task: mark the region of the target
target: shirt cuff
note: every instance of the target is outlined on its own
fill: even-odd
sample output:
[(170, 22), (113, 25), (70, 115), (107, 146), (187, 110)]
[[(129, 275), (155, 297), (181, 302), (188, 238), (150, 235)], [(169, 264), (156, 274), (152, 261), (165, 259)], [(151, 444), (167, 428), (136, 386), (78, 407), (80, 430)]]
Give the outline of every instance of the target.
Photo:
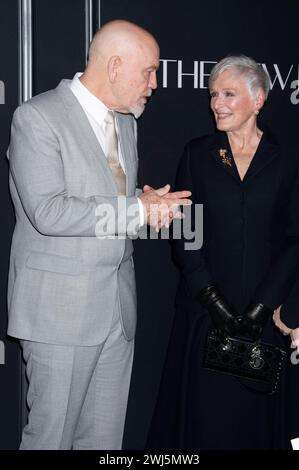
[(140, 227), (142, 227), (143, 226), (145, 222), (145, 218), (143, 205), (140, 199), (140, 198), (137, 197), (139, 208), (140, 223)]

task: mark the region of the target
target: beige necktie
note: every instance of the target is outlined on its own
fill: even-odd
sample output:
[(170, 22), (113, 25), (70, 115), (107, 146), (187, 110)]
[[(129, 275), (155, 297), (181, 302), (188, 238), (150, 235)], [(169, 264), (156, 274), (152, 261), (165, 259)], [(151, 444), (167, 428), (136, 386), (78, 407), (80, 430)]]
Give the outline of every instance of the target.
[(112, 111), (108, 111), (104, 121), (106, 124), (105, 136), (106, 142), (106, 152), (107, 160), (114, 178), (116, 185), (118, 189), (118, 193), (122, 195), (126, 195), (126, 176), (120, 164), (118, 150), (118, 140), (115, 127), (115, 122), (114, 115)]

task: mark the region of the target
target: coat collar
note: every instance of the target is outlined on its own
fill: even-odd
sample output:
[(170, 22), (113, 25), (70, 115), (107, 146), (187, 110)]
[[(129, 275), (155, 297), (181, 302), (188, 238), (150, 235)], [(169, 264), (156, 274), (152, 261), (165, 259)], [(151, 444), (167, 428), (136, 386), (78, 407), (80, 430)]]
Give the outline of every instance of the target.
[[(101, 163), (102, 168), (105, 172), (107, 177), (111, 180), (111, 184), (117, 193), (117, 188), (106, 158), (103, 150), (95, 135), (86, 115), (83, 109), (75, 96), (71, 90), (70, 87), (71, 80), (64, 79), (59, 84), (56, 89), (59, 94), (64, 105), (68, 112), (68, 118), (72, 125), (76, 127), (76, 131), (81, 138), (85, 140), (87, 149), (92, 152), (97, 161)], [(127, 158), (124, 142), (125, 137), (123, 127), (121, 123), (122, 119), (121, 115), (116, 112), (115, 114), (117, 121), (119, 133), (120, 145), (122, 149), (122, 154), (124, 162), (126, 177), (126, 187), (128, 192), (129, 183), (128, 178), (129, 176)]]
[(254, 156), (242, 182), (241, 180), (234, 160), (232, 152), (226, 132), (218, 131), (215, 136), (215, 145), (212, 146), (211, 151), (214, 158), (220, 166), (240, 183), (245, 183), (254, 177), (268, 165), (278, 154), (278, 145), (274, 137), (269, 130), (263, 128), (263, 134)]

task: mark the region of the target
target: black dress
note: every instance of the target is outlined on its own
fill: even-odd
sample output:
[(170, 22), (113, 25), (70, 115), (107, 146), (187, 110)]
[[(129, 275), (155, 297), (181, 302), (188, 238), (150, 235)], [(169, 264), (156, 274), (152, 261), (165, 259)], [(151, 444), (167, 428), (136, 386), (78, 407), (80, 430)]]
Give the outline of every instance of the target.
[[(176, 298), (176, 312), (158, 398), (147, 442), (147, 449), (290, 449), (290, 437), (299, 430), (295, 426), (291, 429), (293, 422), (299, 423), (298, 415), (290, 402), (291, 396), (299, 395), (297, 368), (291, 365), (289, 358), (292, 351), (289, 346), (289, 340), (281, 335), (270, 318), (264, 330), (262, 340), (272, 344), (283, 345), (289, 353), (278, 392), (271, 396), (249, 389), (245, 383), (234, 377), (205, 370), (202, 366), (202, 357), (206, 336), (211, 324), (208, 312), (201, 307), (196, 299), (198, 292), (212, 282), (217, 285), (228, 301), (232, 303), (241, 315), (250, 301), (261, 302), (273, 309), (282, 304), (290, 291), (295, 279), (299, 260), (299, 198), (297, 182), (298, 152), (287, 151), (275, 141), (269, 133), (264, 132), (256, 153), (243, 180), (239, 177), (226, 134), (219, 132), (214, 135), (193, 140), (186, 147), (177, 174), (176, 189), (190, 189), (192, 193), (193, 223), (195, 219), (195, 204), (203, 204), (203, 247), (192, 252), (184, 249), (185, 239), (171, 241), (173, 257), (182, 274)], [(295, 418), (291, 424), (290, 417)]]

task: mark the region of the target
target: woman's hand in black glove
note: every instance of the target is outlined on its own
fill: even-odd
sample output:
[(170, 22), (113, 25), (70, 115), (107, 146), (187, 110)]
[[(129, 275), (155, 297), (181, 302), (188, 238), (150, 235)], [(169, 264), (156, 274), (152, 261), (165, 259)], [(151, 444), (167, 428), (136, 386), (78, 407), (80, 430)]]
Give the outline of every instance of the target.
[(242, 334), (250, 336), (251, 338), (255, 340), (259, 339), (262, 333), (264, 327), (267, 322), (269, 317), (272, 317), (273, 311), (261, 303), (251, 303), (246, 309), (243, 317), (241, 322), (241, 326)]
[(239, 331), (239, 323), (237, 319), (237, 314), (233, 307), (229, 304), (214, 285), (212, 285), (203, 289), (199, 294), (198, 299), (202, 306), (207, 309), (216, 328), (222, 332), (230, 336), (235, 336)]

